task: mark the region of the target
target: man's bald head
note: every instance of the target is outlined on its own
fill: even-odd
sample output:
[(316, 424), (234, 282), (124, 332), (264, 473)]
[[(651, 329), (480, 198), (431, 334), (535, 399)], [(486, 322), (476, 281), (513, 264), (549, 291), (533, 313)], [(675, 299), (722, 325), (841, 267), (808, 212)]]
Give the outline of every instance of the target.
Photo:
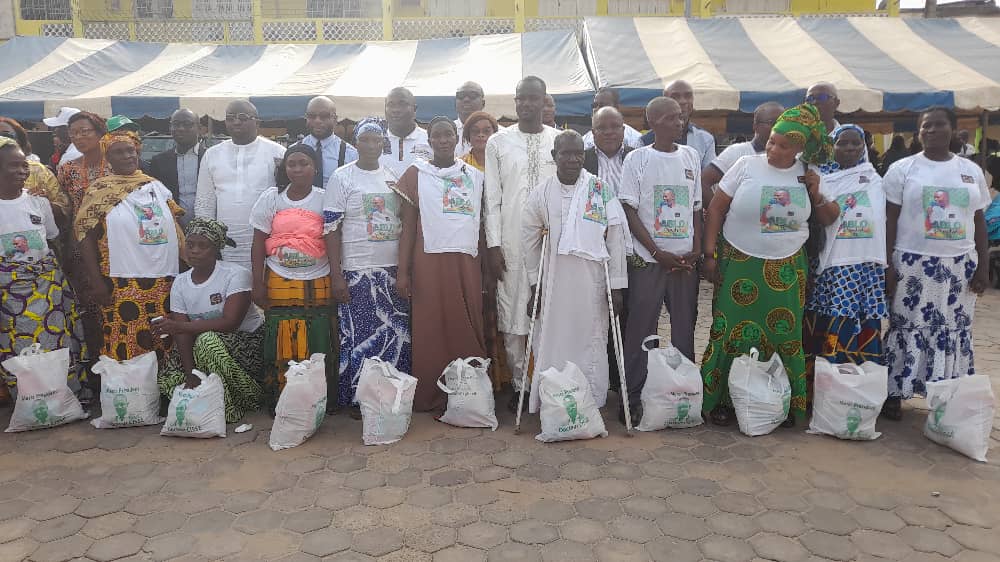
[(398, 137), (403, 138), (410, 134), (416, 127), (415, 117), (417, 105), (414, 97), (411, 91), (404, 87), (395, 87), (389, 91), (385, 101), (386, 118), (389, 130)]
[(654, 132), (657, 143), (672, 143), (681, 138), (685, 122), (682, 107), (676, 100), (668, 97), (656, 97), (647, 104), (645, 112), (647, 121)]
[(314, 138), (321, 141), (330, 137), (333, 133), (338, 120), (336, 106), (332, 99), (326, 96), (318, 96), (313, 98), (308, 102), (305, 115), (307, 127)]
[(673, 99), (679, 104), (684, 118), (685, 126), (689, 121), (694, 109), (694, 94), (692, 85), (684, 80), (674, 80), (667, 85), (663, 92), (663, 96)]
[(822, 119), (829, 129), (835, 120), (835, 114), (840, 102), (836, 86), (829, 82), (819, 82), (811, 86), (807, 91), (805, 101), (815, 106), (818, 110)]
[(198, 141), (200, 131), (198, 117), (192, 110), (185, 108), (181, 108), (173, 112), (170, 118), (170, 131), (176, 147), (179, 152), (185, 152), (195, 145)]
[(542, 120), (543, 124), (553, 127), (555, 127), (556, 105), (553, 96), (546, 94), (544, 98), (544, 102), (542, 112)]
[(597, 148), (609, 156), (615, 154), (620, 150), (624, 140), (624, 119), (619, 110), (612, 106), (605, 106), (598, 109), (592, 116), (592, 126), (594, 143)]
[(753, 141), (756, 145), (760, 146), (767, 142), (774, 124), (785, 108), (781, 104), (772, 101), (763, 103), (756, 108), (753, 115), (753, 123), (754, 137)]
[(569, 185), (575, 184), (579, 178), (584, 162), (584, 146), (582, 136), (574, 130), (568, 129), (558, 134), (553, 143), (552, 155), (556, 165), (557, 178), (564, 184)]
[(227, 131), (232, 138), (234, 144), (241, 145), (252, 143), (257, 137), (258, 131), (258, 120), (259, 116), (258, 111), (254, 104), (246, 100), (234, 100), (227, 105), (226, 112), (226, 125)]
[(460, 122), (464, 123), (473, 112), (482, 111), (485, 107), (485, 96), (484, 91), (481, 85), (472, 81), (467, 81), (460, 86), (456, 91), (456, 112)]

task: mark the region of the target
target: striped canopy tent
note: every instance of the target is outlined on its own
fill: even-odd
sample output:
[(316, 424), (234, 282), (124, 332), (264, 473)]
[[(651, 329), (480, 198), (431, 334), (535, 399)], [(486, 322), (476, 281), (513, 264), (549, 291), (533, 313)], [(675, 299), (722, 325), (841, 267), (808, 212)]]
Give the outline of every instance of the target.
[(559, 105), (561, 114), (589, 115), (593, 86), (573, 31), (544, 32), (416, 41), (373, 42), (362, 44), (300, 44), (241, 46), (148, 43), (18, 36), (0, 47), (0, 110), (0, 114), (24, 120), (35, 120), (56, 114), (60, 106), (71, 106), (105, 115), (119, 114), (163, 118), (182, 106), (221, 120), (227, 104), (234, 99), (249, 99), (257, 106), (262, 119), (302, 118), (308, 98), (325, 93), (336, 99), (339, 117), (354, 120), (384, 111), (384, 97), (392, 87), (407, 86), (417, 98), (419, 120), (427, 120), (436, 115), (454, 115), (455, 89), (468, 79), (483, 85), (489, 112), (514, 117), (514, 92), (517, 81), (525, 75), (541, 75)]
[(759, 103), (774, 100), (788, 107), (801, 102), (809, 85), (825, 80), (838, 86), (841, 112), (918, 111), (937, 104), (962, 110), (996, 110), (1000, 105), (1000, 18), (929, 19), (866, 17), (827, 18), (720, 17), (707, 19), (657, 18), (587, 18), (583, 38), (595, 84), (619, 89), (624, 106), (642, 106), (660, 94), (667, 83), (681, 78), (693, 85), (696, 109), (752, 112)]

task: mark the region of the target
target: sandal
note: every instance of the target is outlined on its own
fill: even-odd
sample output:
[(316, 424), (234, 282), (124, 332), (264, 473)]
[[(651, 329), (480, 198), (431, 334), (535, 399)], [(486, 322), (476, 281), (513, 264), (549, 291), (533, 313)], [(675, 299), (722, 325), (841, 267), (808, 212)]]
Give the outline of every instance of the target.
[(363, 419), (361, 410), (359, 405), (355, 404), (350, 407), (348, 411), (349, 417), (354, 420), (361, 420)]
[(900, 421), (902, 418), (902, 413), (901, 398), (888, 398), (884, 404), (881, 413), (882, 416), (893, 421)]
[(732, 422), (732, 414), (728, 407), (718, 406), (711, 412), (710, 417), (713, 424), (719, 426), (729, 426)]

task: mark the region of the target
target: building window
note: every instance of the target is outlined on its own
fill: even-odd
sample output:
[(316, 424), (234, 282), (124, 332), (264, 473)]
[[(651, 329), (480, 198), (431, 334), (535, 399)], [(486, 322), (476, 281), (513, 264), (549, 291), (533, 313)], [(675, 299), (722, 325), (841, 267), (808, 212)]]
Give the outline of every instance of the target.
[(308, 0), (307, 5), (307, 17), (316, 18), (356, 18), (361, 17), (361, 9), (360, 0)]
[(72, 19), (72, 15), (70, 5), (70, 0), (20, 0), (21, 18), (25, 20), (68, 20)]
[(252, 14), (251, 0), (194, 0), (193, 7), (193, 15), (195, 18), (218, 19), (250, 19)]
[(164, 19), (173, 17), (173, 0), (134, 0), (134, 5), (135, 17), (139, 19)]

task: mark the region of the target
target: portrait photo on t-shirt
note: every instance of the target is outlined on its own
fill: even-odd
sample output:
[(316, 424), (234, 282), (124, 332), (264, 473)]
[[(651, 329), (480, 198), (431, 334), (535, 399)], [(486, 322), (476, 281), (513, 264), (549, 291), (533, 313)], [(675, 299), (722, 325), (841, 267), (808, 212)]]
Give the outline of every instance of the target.
[(761, 233), (782, 233), (795, 232), (803, 228), (804, 224), (808, 217), (809, 202), (805, 187), (801, 185), (795, 186), (763, 186), (761, 190), (760, 211)]

